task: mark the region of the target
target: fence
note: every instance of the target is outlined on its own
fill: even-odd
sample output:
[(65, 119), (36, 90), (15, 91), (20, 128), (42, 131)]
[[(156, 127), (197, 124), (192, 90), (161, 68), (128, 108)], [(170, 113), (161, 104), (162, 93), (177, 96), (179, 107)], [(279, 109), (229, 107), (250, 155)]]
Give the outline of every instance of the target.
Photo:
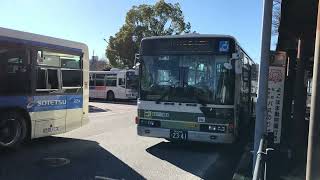
[(272, 147), (273, 140), (273, 136), (271, 135), (265, 135), (261, 138), (260, 142), (259, 147), (257, 154), (257, 158), (255, 164), (253, 176), (253, 180), (274, 180), (275, 176), (275, 174), (273, 170), (272, 161), (273, 151), (274, 149), (267, 147)]

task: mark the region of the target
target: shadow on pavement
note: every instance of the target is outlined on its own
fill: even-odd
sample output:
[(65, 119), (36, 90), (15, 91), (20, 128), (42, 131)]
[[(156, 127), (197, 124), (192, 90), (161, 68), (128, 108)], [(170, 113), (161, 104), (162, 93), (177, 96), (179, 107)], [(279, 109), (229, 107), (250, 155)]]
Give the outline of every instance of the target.
[[(39, 179), (43, 180), (50, 179), (81, 179), (85, 180), (106, 179), (146, 179), (138, 173), (98, 144), (97, 142), (93, 141), (56, 137), (49, 137), (37, 139), (15, 151), (1, 150), (0, 153), (0, 179), (4, 179), (8, 180), (15, 179)], [(63, 158), (62, 163), (51, 158)]]
[(182, 143), (162, 142), (145, 150), (149, 153), (158, 158), (166, 161), (192, 174), (197, 176), (202, 179), (218, 179), (225, 180), (232, 179), (233, 173), (240, 158), (242, 150), (241, 152), (237, 144), (233, 145), (216, 144), (194, 143)]
[(114, 104), (130, 105), (137, 105), (137, 100), (121, 100), (109, 101), (102, 99), (90, 99), (90, 102), (97, 102), (101, 103)]
[(108, 109), (103, 109), (95, 106), (89, 105), (89, 113), (93, 113), (106, 112), (111, 111)]

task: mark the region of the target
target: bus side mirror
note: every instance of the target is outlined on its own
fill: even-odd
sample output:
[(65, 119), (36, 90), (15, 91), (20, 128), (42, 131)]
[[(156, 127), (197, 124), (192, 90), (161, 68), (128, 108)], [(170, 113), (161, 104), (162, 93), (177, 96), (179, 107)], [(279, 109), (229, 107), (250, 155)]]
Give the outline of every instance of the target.
[(138, 63), (139, 61), (140, 63), (140, 54), (136, 53), (135, 55), (134, 64)]
[(135, 71), (135, 75), (139, 75), (139, 71), (140, 61), (140, 54), (136, 53), (135, 56), (134, 62), (135, 66), (134, 64), (133, 68)]
[[(229, 58), (229, 62), (225, 63), (224, 62), (224, 67), (229, 70), (230, 70), (234, 67), (232, 67), (232, 63), (231, 62), (233, 61), (238, 62), (238, 60), (240, 60), (242, 58), (243, 54), (239, 53), (241, 54), (237, 53), (233, 53), (230, 59)], [(236, 66), (235, 68), (237, 68)], [(236, 70), (237, 72), (237, 69)]]
[(224, 66), (227, 70), (231, 70), (232, 69), (232, 65), (229, 61), (228, 63), (224, 63)]
[(136, 66), (133, 66), (133, 68), (135, 71), (135, 75), (139, 75), (139, 71), (140, 63), (139, 62), (134, 65)]

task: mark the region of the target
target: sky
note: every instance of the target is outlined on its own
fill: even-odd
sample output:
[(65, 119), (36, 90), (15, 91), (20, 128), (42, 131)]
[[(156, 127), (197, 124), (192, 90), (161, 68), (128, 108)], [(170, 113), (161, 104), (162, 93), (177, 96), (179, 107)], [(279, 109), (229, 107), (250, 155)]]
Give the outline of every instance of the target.
[[(153, 4), (157, 2), (156, 0), (44, 0), (0, 0), (1, 9), (0, 14), (0, 27), (8, 28), (23, 31), (76, 41), (85, 43), (89, 46), (90, 56), (94, 54), (99, 56), (99, 58), (105, 58), (105, 49), (107, 44), (103, 39), (108, 39), (116, 33), (124, 23), (127, 11), (134, 5), (145, 4)], [(259, 63), (261, 38), (262, 4), (263, 0), (166, 0), (166, 2), (175, 3), (179, 3), (184, 14), (186, 21), (191, 23), (191, 30), (202, 34), (222, 34), (231, 35), (235, 37), (243, 48), (253, 60)]]

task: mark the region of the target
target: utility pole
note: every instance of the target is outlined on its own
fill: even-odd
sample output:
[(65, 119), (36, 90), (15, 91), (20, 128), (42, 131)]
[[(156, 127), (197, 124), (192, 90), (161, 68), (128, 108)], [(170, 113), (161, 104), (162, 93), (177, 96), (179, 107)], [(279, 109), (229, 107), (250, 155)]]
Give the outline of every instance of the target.
[(96, 71), (97, 69), (97, 62), (95, 58), (94, 51), (93, 49), (92, 62), (93, 66), (93, 70)]
[(320, 130), (319, 131), (320, 125), (320, 114), (316, 112), (320, 107), (320, 85), (319, 87), (320, 79), (320, 71), (319, 73), (320, 67), (320, 2), (318, 5), (317, 25), (316, 34), (315, 49), (314, 60), (313, 71), (312, 90), (311, 105), (310, 116), (309, 129), (307, 159), (306, 176), (306, 180), (312, 180), (319, 179), (319, 167), (320, 163), (319, 152)]
[(255, 165), (257, 154), (259, 147), (260, 140), (263, 136), (266, 130), (266, 117), (267, 103), (268, 81), (269, 68), (270, 50), (271, 36), (272, 18), (273, 0), (264, 0), (263, 15), (262, 33), (261, 50), (260, 68), (259, 73), (259, 80), (258, 97), (256, 107), (256, 118), (255, 125), (254, 148), (254, 152), (253, 165)]

